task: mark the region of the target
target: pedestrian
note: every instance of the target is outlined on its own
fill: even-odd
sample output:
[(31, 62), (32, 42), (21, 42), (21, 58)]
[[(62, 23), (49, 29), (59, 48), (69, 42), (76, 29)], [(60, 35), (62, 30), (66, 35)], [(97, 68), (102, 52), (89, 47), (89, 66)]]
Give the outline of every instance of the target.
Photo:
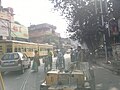
[(73, 48), (71, 48), (70, 54), (71, 62), (74, 62), (74, 59), (75, 55), (73, 54), (75, 54), (73, 50)]
[(77, 60), (76, 65), (79, 70), (80, 68), (80, 63), (83, 62), (83, 56), (84, 58), (83, 52), (80, 45), (79, 47), (78, 45), (77, 50), (76, 62)]
[(38, 72), (38, 68), (40, 65), (39, 56), (38, 51), (35, 51), (35, 55), (33, 59), (32, 71), (33, 70), (36, 72)]
[(48, 49), (48, 59), (50, 67), (50, 71), (52, 68), (52, 60), (53, 62), (52, 57), (52, 51), (51, 53), (50, 49)]
[(64, 56), (60, 51), (59, 49), (57, 52), (57, 54), (56, 67), (56, 69), (64, 69), (65, 67), (65, 61)]
[(48, 70), (48, 66), (49, 62), (48, 61), (48, 57), (47, 56), (43, 58), (44, 67), (44, 71), (47, 72)]

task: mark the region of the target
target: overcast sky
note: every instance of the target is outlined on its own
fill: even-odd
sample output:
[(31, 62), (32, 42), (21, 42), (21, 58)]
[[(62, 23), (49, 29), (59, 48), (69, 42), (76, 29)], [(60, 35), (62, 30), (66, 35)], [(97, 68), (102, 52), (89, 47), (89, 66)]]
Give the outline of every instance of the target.
[(31, 25), (29, 24), (37, 24), (46, 23), (51, 24), (57, 27), (57, 30), (56, 31), (60, 33), (61, 33), (62, 38), (63, 37), (66, 37), (66, 33), (65, 35), (66, 31), (67, 24), (66, 22), (63, 18), (63, 17), (60, 16), (59, 13), (55, 12), (52, 10), (53, 6), (54, 5), (50, 3), (49, 0), (2, 0), (2, 5), (4, 8), (8, 7), (12, 7), (14, 10), (15, 17), (15, 21), (17, 21), (21, 23), (23, 25), (27, 27)]

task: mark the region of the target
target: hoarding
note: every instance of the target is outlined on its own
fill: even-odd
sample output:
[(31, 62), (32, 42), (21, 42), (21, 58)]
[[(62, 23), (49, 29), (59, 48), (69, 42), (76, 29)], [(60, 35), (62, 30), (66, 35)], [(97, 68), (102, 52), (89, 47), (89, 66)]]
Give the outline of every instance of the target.
[(12, 15), (6, 12), (0, 12), (0, 19), (8, 20), (9, 21), (13, 21), (14, 17), (13, 19), (13, 16), (10, 16)]
[(11, 36), (14, 37), (23, 38), (28, 39), (29, 37), (28, 32), (28, 28), (22, 25), (17, 24), (15, 23), (11, 23)]
[(1, 20), (0, 18), (0, 36), (9, 36), (8, 29), (9, 29), (8, 26), (9, 26), (8, 23), (9, 25), (8, 21), (4, 20)]

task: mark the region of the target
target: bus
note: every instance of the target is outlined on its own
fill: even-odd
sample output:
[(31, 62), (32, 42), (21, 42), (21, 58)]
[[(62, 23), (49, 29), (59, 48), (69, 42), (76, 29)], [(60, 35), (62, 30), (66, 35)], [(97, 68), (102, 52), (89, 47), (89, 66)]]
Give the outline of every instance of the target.
[(34, 51), (37, 50), (39, 54), (40, 57), (43, 57), (47, 55), (47, 50), (49, 49), (53, 54), (53, 45), (46, 44), (42, 44), (30, 42), (19, 41), (13, 40), (0, 40), (0, 59), (4, 53), (15, 52), (21, 52), (26, 54), (28, 58), (29, 57), (31, 60), (34, 56)]

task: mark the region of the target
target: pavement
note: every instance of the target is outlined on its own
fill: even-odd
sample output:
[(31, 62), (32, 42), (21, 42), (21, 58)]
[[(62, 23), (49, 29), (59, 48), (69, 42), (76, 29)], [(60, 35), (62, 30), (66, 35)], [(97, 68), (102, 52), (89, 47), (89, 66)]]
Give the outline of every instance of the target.
[(96, 64), (110, 70), (113, 71), (113, 67), (111, 63), (110, 62), (108, 63), (107, 64), (105, 58), (99, 58), (97, 59), (96, 60)]

